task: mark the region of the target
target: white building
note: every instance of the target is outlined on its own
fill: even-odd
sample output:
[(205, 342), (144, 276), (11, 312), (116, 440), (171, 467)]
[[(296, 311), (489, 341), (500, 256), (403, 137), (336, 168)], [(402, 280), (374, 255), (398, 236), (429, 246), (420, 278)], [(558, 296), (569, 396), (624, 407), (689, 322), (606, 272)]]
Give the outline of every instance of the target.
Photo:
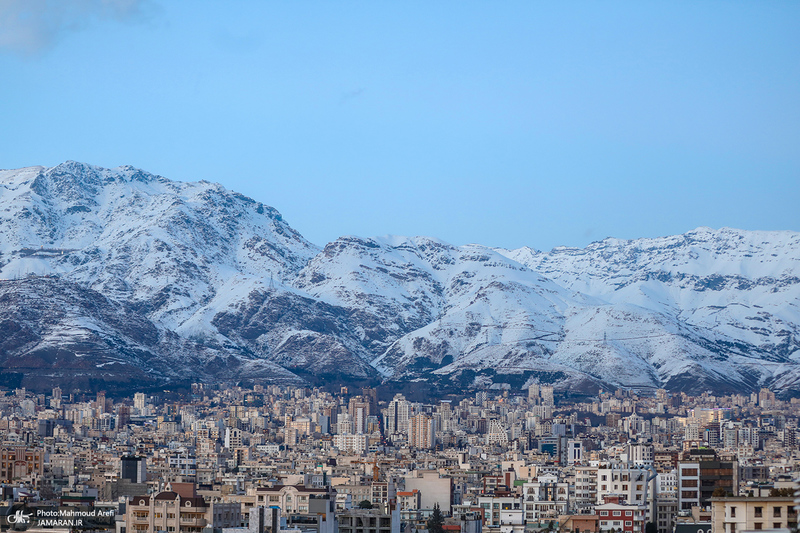
[(333, 436), (333, 446), (341, 452), (346, 453), (364, 454), (368, 449), (369, 441), (369, 436), (362, 434), (338, 434)]

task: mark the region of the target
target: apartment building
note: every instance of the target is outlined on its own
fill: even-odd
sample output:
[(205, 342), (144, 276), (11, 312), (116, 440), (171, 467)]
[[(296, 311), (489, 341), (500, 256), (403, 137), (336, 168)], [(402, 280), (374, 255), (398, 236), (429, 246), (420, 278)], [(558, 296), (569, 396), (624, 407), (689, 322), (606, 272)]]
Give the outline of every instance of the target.
[(793, 497), (769, 497), (765, 498), (753, 497), (712, 497), (711, 502), (711, 510), (712, 530), (716, 533), (738, 533), (745, 531), (776, 529), (797, 529), (797, 514)]
[[(167, 489), (155, 495), (135, 496), (129, 499), (126, 508), (125, 518), (126, 530), (130, 533), (140, 533), (160, 531), (187, 533), (200, 533), (209, 523), (208, 515), (209, 505), (202, 497), (197, 496), (193, 485), (180, 483), (174, 483), (174, 487), (168, 484)], [(239, 525), (240, 519), (235, 525)]]

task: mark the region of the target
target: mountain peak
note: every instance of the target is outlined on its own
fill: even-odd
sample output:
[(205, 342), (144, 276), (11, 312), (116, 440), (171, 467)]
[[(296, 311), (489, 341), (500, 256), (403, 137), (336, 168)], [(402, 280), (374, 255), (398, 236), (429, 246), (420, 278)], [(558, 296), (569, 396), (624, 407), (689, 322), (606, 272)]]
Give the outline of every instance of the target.
[[(0, 317), (8, 316), (22, 336), (0, 331), (0, 369), (50, 357), (56, 344), (74, 352), (68, 357), (89, 368), (104, 368), (112, 360), (123, 361), (151, 377), (169, 360), (171, 379), (193, 375), (192, 364), (202, 362), (204, 379), (215, 376), (212, 367), (225, 368), (227, 376), (320, 380), (383, 379), (434, 381), (458, 391), (495, 382), (521, 387), (534, 380), (564, 387), (612, 387), (743, 390), (773, 385), (789, 390), (800, 382), (800, 233), (698, 228), (684, 234), (645, 239), (605, 239), (582, 248), (558, 247), (546, 253), (525, 247), (509, 251), (475, 244), (457, 246), (426, 236), (341, 237), (320, 250), (289, 226), (276, 209), (211, 182), (178, 183), (125, 164), (113, 170), (68, 160), (53, 168), (33, 167), (0, 173), (0, 278), (43, 281), (31, 286), (30, 301), (64, 293), (54, 313), (39, 305), (44, 320), (28, 320), (17, 301), (24, 284), (1, 286)], [(96, 346), (104, 345), (102, 361), (79, 351), (86, 346)], [(126, 315), (141, 328), (125, 329)], [(181, 352), (194, 354), (192, 360), (179, 358)], [(109, 310), (94, 314), (94, 304)]]

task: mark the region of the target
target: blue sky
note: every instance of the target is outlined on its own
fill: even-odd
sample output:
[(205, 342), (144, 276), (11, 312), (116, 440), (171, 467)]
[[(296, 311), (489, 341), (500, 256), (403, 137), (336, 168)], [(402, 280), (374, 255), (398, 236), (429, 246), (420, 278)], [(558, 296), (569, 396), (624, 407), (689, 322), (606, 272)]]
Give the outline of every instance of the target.
[(0, 168), (55, 164), (70, 159), (111, 167), (128, 164), (180, 181), (212, 180), (276, 207), (306, 238), (321, 245), (341, 235), (431, 235), (450, 242), (547, 249), (558, 245), (581, 246), (608, 236), (631, 238), (681, 233), (699, 226), (800, 230), (800, 2), (446, 2), (305, 2), (109, 0), (4, 0), (0, 6)]

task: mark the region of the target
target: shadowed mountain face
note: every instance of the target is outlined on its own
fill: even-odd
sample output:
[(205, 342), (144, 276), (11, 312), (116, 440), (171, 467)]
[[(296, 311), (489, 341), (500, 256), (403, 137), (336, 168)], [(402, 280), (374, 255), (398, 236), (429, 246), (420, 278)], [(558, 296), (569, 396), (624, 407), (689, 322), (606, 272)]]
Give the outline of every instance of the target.
[(110, 170), (69, 161), (52, 169), (37, 167), (0, 172), (0, 298), (0, 366), (5, 384), (43, 390), (58, 384), (81, 388), (124, 388), (136, 385), (215, 380), (293, 382), (416, 380), (465, 388), (505, 383), (518, 388), (535, 381), (580, 389), (624, 387), (701, 391), (750, 391), (766, 385), (789, 393), (800, 385), (800, 272), (800, 233), (699, 229), (683, 235), (628, 241), (607, 238), (584, 249), (558, 248), (551, 251), (493, 249), (481, 245), (455, 246), (427, 237), (341, 238), (319, 249), (293, 230), (275, 209), (209, 182), (179, 183), (126, 166)]

